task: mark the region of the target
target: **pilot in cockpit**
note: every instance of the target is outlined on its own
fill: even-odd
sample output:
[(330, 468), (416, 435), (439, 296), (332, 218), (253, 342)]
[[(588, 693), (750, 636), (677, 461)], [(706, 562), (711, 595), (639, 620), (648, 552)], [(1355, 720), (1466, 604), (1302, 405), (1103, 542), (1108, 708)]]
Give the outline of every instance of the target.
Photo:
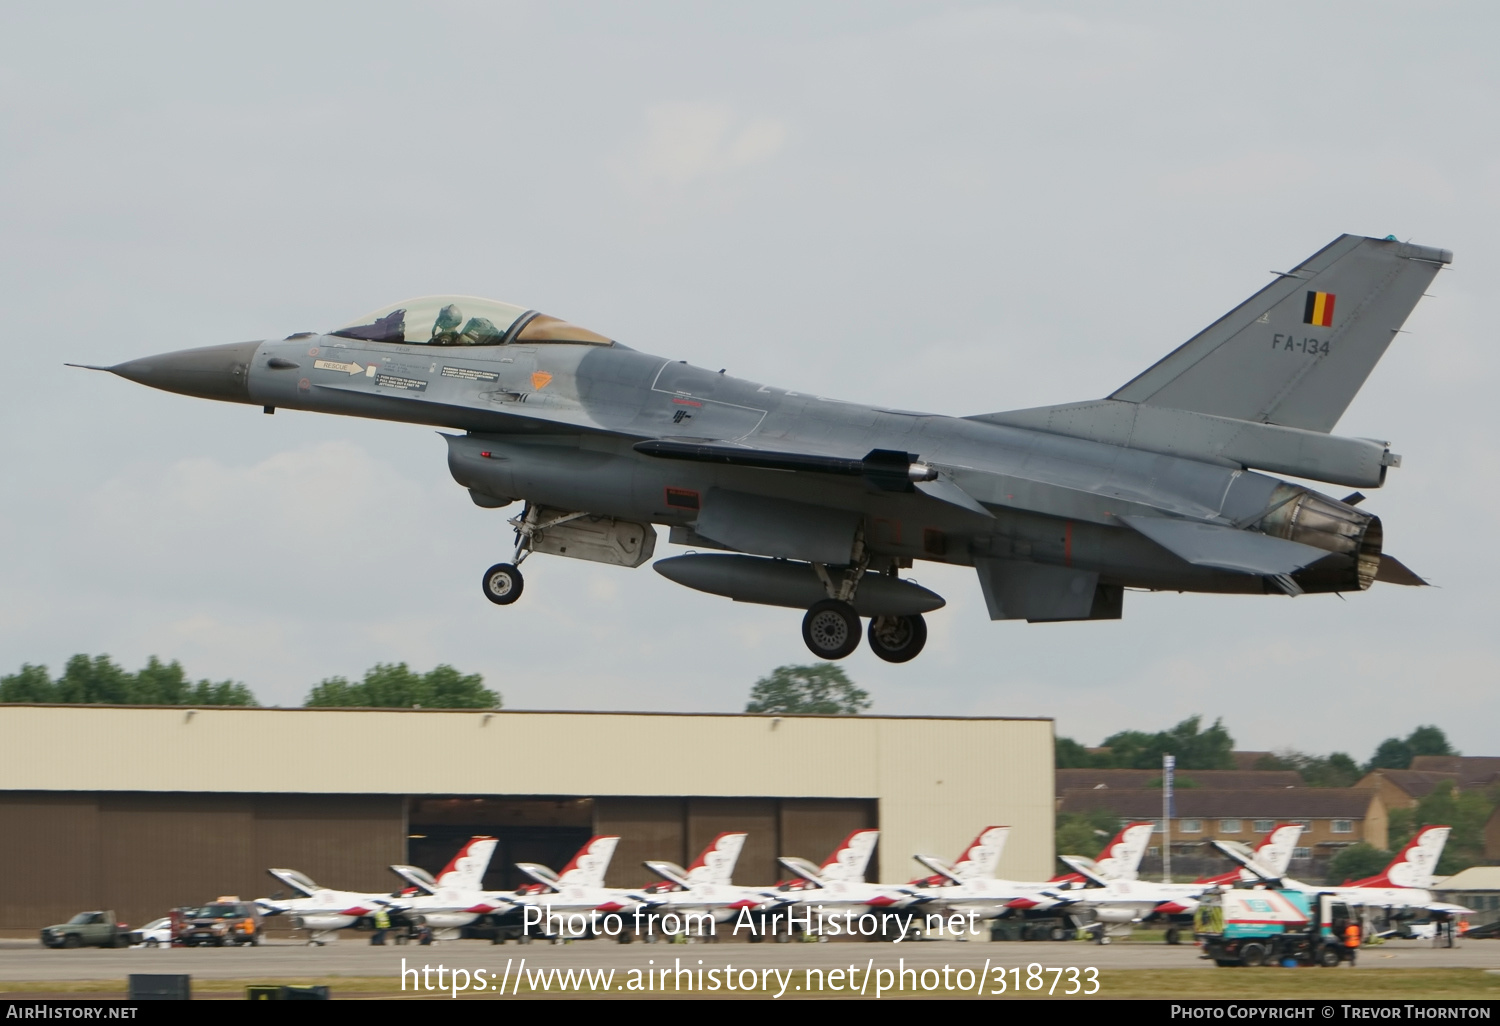
[(429, 345), (491, 345), (499, 343), (503, 335), (489, 319), (482, 317), (471, 317), (465, 325), (462, 311), (458, 305), (450, 303), (441, 308), (434, 322)]
[(438, 313), (433, 326), (429, 343), (433, 345), (453, 345), (460, 344), (458, 328), (463, 323), (463, 316), (459, 306), (450, 303), (442, 307)]

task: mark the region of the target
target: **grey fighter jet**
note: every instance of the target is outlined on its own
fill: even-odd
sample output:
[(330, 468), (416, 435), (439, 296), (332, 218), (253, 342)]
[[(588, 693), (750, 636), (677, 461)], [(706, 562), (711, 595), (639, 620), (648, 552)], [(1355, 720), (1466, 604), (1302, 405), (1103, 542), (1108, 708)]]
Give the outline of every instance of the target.
[(657, 561), (654, 569), (676, 583), (733, 599), (805, 610), (802, 636), (815, 656), (838, 660), (858, 647), (864, 617), (870, 646), (882, 659), (901, 663), (919, 654), (927, 637), (923, 615), (944, 606), (943, 598), (900, 576), (919, 559), (974, 566), (992, 619), (1043, 622), (1120, 618), (1125, 589), (1283, 595), (1362, 591), (1376, 582), (1424, 583), (1384, 552), (1381, 520), (1359, 508), (1360, 492), (1338, 500), (1270, 474), (1367, 489), (1379, 487), (1400, 460), (1383, 441), (1332, 435), (1333, 428), (1451, 252), (1397, 241), (1344, 235), (1292, 268), (1106, 398), (1059, 406), (959, 417), (871, 406), (777, 388), (644, 353), (574, 324), (519, 306), (464, 296), (425, 297), (383, 308), (333, 331), (180, 351), (99, 368), (155, 388), (217, 400), (434, 425), (458, 432), (446, 435), (450, 473), (480, 507), (499, 509), (520, 501), (514, 555), (483, 572), (483, 593), (501, 606), (521, 597), (521, 562), (534, 551), (636, 568), (653, 556), (659, 524), (674, 542), (699, 551)]

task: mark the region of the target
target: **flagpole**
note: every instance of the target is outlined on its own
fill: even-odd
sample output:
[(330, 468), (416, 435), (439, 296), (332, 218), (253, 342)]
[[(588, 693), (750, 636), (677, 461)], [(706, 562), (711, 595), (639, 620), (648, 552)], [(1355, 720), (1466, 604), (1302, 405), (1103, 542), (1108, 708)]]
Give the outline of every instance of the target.
[(1163, 859), (1163, 883), (1171, 883), (1171, 838), (1170, 827), (1172, 816), (1175, 757), (1166, 753), (1163, 757), (1162, 849)]

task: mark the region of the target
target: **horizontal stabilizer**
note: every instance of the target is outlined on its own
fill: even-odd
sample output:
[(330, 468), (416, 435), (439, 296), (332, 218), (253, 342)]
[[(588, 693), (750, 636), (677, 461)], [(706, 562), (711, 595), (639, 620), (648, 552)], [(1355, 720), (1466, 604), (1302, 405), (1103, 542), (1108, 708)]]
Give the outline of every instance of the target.
[(1329, 555), (1328, 551), (1307, 545), (1235, 528), (1181, 519), (1143, 516), (1123, 516), (1123, 520), (1130, 526), (1190, 564), (1260, 576), (1287, 575)]
[(1429, 582), (1415, 573), (1394, 557), (1387, 554), (1382, 554), (1379, 568), (1375, 580), (1381, 582), (1407, 586), (1427, 586)]

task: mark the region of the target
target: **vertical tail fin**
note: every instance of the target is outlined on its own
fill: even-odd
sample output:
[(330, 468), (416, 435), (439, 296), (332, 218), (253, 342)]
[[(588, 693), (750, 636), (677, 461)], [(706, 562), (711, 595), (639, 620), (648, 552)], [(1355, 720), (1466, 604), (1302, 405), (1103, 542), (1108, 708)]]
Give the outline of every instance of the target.
[(556, 887), (573, 886), (604, 887), (604, 878), (619, 840), (619, 836), (605, 835), (591, 838), (558, 874)]
[(1128, 823), (1104, 848), (1095, 861), (1098, 874), (1106, 880), (1137, 880), (1139, 865), (1155, 827), (1151, 821)]
[(1381, 874), (1353, 883), (1357, 887), (1403, 887), (1427, 889), (1432, 886), (1434, 871), (1451, 832), (1450, 826), (1428, 826), (1420, 830), (1397, 855)]
[[(1254, 850), (1254, 857), (1256, 862), (1277, 877), (1282, 877), (1286, 875), (1295, 848), (1304, 828), (1302, 824), (1279, 824), (1271, 830)], [(1249, 881), (1262, 879), (1243, 867), (1239, 872), (1241, 879)]]
[(717, 835), (686, 870), (685, 878), (690, 885), (730, 885), (731, 878), (747, 836), (744, 832), (728, 832)]
[(1111, 399), (1324, 432), (1332, 430), (1442, 265), (1452, 262), (1449, 250), (1345, 234), (1265, 287), (1113, 394)]
[(1010, 830), (1009, 826), (991, 826), (985, 828), (952, 866), (954, 876), (961, 880), (984, 879), (994, 879)]
[(479, 890), (482, 886), (482, 881), (498, 841), (491, 836), (477, 836), (472, 838), (436, 876), (435, 881), (439, 887), (465, 890)]
[(820, 866), (819, 877), (825, 881), (863, 882), (866, 870), (878, 839), (879, 831), (875, 829), (853, 831)]

